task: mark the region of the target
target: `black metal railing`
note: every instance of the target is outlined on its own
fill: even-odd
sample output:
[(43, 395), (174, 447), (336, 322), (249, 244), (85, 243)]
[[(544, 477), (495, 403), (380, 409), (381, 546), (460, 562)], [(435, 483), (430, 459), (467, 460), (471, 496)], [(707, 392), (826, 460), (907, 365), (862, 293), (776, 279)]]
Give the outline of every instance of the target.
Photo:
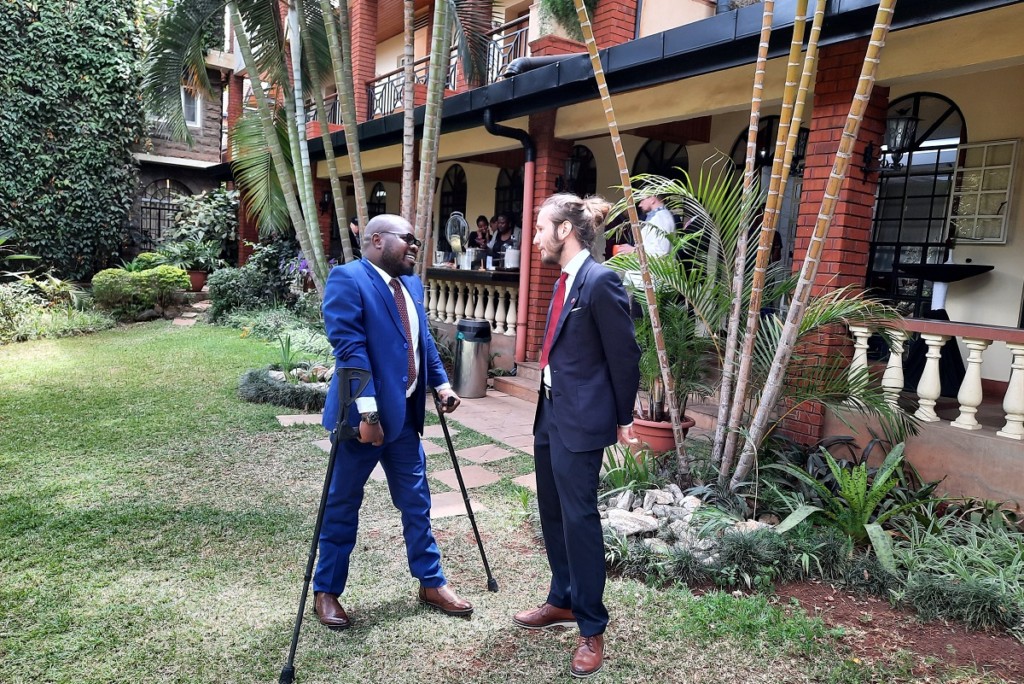
[[(326, 111), (326, 116), (328, 124), (341, 125), (342, 123), (341, 115), (337, 93), (324, 97), (324, 103)], [(314, 102), (310, 101), (306, 103), (306, 123), (318, 120), (317, 110)]]
[(510, 62), (518, 58), (527, 56), (529, 52), (528, 40), (529, 16), (525, 16), (493, 29), (487, 34), (491, 41), (488, 50), (486, 70), (486, 84), (494, 83), (499, 79)]

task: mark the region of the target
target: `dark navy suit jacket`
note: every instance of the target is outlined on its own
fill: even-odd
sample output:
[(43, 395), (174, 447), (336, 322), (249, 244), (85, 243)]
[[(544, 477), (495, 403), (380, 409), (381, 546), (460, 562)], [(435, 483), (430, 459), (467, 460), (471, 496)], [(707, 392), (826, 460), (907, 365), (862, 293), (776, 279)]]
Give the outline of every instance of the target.
[(564, 445), (573, 452), (599, 450), (617, 441), (617, 426), (630, 424), (639, 382), (639, 348), (635, 340), (628, 296), (618, 276), (588, 256), (574, 279), (558, 321), (547, 323), (557, 325), (548, 358), (552, 387), (552, 412)]
[[(406, 401), (408, 359), (405, 333), (395, 303), (393, 292), (367, 260), (357, 260), (331, 270), (325, 292), (323, 310), (326, 332), (335, 352), (337, 371), (331, 383), (323, 415), (323, 426), (330, 430), (335, 428), (338, 421), (340, 369), (347, 366), (370, 370), (371, 381), (361, 396), (375, 396), (386, 443), (395, 439), (405, 424), (407, 405), (414, 411), (413, 423), (418, 433), (423, 432), (426, 386), (436, 387), (449, 381), (430, 333), (423, 303), (423, 288), (418, 276), (404, 276), (399, 278), (414, 300), (414, 308), (408, 314), (419, 318), (419, 372), (412, 403)], [(358, 428), (359, 414), (354, 402), (347, 418), (350, 425)]]

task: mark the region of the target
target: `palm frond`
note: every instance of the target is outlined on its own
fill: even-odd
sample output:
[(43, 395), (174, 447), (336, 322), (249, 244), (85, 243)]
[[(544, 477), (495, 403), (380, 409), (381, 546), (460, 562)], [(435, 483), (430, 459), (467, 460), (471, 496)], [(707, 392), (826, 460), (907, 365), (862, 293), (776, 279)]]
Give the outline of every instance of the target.
[[(232, 162), (232, 171), (249, 211), (256, 221), (261, 235), (286, 232), (289, 228), (290, 221), (280, 182), (257, 114), (249, 113), (239, 119), (231, 130)], [(278, 118), (276, 127), (281, 144), (287, 154), (285, 123)]]
[(159, 20), (146, 62), (143, 84), (144, 105), (147, 112), (152, 116), (159, 131), (191, 145), (193, 140), (185, 121), (181, 91), (183, 87), (196, 94), (202, 93), (212, 97), (214, 93), (206, 71), (204, 43), (204, 30), (209, 21), (218, 15), (223, 16), (226, 0), (189, 0), (176, 3), (166, 11)]
[(500, 13), (484, 11), (484, 6), (477, 0), (447, 0), (450, 7), (449, 15), (453, 21), (453, 41), (459, 58), (464, 67), (467, 80), (472, 83), (484, 83), (489, 49), (492, 41), (488, 35), (492, 26), (492, 21), (500, 19)]
[(253, 53), (254, 65), (246, 64), (248, 75), (251, 79), (258, 74), (261, 79), (275, 87), (276, 97), (290, 90), (290, 79), (285, 58), (288, 49), (285, 40), (285, 33), (278, 7), (278, 3), (273, 0), (233, 0), (238, 10)]

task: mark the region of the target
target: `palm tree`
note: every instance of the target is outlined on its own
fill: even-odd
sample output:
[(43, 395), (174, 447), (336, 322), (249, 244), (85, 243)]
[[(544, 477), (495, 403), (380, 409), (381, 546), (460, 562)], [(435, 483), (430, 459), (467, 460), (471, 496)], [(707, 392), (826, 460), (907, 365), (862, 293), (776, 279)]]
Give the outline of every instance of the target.
[(636, 257), (641, 273), (648, 314), (650, 318), (658, 363), (664, 388), (675, 440), (678, 471), (681, 478), (688, 478), (691, 463), (687, 457), (680, 413), (659, 313), (658, 303), (640, 230), (640, 222), (633, 197), (628, 168), (608, 87), (589, 16), (583, 0), (575, 0), (578, 18), (586, 44), (606, 115), (607, 123), (617, 162), (621, 185), (624, 191), (625, 208), (628, 213), (636, 247)]
[(772, 414), (782, 394), (785, 374), (805, 318), (810, 310), (812, 287), (817, 275), (822, 252), (835, 211), (839, 192), (845, 177), (874, 84), (881, 52), (891, 23), (896, 0), (882, 0), (879, 5), (855, 95), (853, 99), (831, 173), (827, 183), (816, 223), (783, 329), (779, 333), (778, 344), (760, 401), (754, 414), (745, 445), (730, 484), (733, 489), (738, 487), (752, 468), (758, 447), (766, 434)]

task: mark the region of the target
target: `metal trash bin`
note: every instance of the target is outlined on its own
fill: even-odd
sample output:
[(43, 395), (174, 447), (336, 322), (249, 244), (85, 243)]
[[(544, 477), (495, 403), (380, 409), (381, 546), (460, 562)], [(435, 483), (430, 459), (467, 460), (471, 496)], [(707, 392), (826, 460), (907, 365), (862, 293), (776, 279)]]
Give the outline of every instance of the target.
[(490, 324), (486, 321), (470, 320), (458, 320), (457, 327), (453, 389), (461, 398), (483, 398), (486, 393), (489, 364), (489, 351), (491, 336)]

